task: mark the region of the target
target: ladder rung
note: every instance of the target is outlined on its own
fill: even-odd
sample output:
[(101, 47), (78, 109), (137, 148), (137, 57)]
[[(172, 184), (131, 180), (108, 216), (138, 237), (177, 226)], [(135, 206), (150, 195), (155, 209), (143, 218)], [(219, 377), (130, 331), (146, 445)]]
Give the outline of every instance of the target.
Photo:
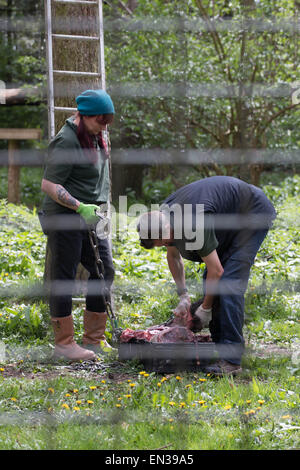
[(97, 77), (101, 76), (101, 74), (96, 72), (92, 72), (74, 71), (73, 71), (55, 70), (53, 70), (53, 73), (65, 75), (73, 75), (88, 76), (92, 76), (94, 77), (99, 76)]
[(55, 105), (54, 110), (57, 111), (65, 111), (72, 112), (77, 111), (77, 108), (65, 107), (56, 107)]
[(99, 37), (91, 36), (86, 36), (74, 35), (56, 34), (52, 34), (52, 37), (60, 39), (66, 39), (91, 40), (99, 40)]
[(97, 1), (93, 1), (77, 0), (54, 0), (56, 4), (57, 3), (67, 3), (89, 5), (97, 5), (98, 3)]

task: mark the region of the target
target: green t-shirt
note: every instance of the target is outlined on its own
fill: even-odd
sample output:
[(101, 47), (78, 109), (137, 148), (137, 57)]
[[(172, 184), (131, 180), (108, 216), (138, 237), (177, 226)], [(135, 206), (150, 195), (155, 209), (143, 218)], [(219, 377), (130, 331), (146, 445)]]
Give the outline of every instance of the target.
[[(93, 204), (103, 202), (108, 202), (110, 190), (109, 171), (109, 164), (102, 154), (101, 150), (97, 145), (97, 159), (93, 164), (85, 154), (79, 143), (76, 133), (77, 126), (73, 123), (74, 117), (67, 119), (65, 124), (50, 144), (47, 152), (44, 174), (44, 179), (63, 186), (70, 194), (81, 202)], [(43, 208), (46, 214), (68, 213), (73, 211), (57, 203), (46, 194), (43, 204)]]
[(213, 219), (210, 214), (205, 213), (204, 216), (204, 221), (203, 227), (198, 227), (198, 237), (199, 235), (199, 230), (203, 230), (201, 239), (202, 243), (198, 243), (202, 246), (197, 248), (196, 237), (192, 238), (188, 238), (183, 235), (172, 242), (172, 246), (175, 246), (178, 250), (183, 258), (196, 262), (201, 262), (202, 258), (209, 255), (213, 251), (218, 248), (218, 241), (216, 237), (214, 228)]

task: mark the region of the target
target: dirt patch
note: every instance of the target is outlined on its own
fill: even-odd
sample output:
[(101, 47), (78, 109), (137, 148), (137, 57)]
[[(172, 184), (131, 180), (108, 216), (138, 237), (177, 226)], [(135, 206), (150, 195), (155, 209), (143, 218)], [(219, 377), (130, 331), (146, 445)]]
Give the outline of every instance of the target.
[[(119, 369), (116, 363), (111, 364), (100, 365), (92, 363), (77, 363), (61, 366), (46, 365), (42, 368), (36, 366), (36, 364), (27, 362), (27, 363), (6, 364), (1, 366), (0, 376), (4, 378), (11, 378), (33, 380), (41, 380), (50, 381), (55, 379), (58, 377), (87, 377), (88, 379), (99, 380), (110, 380), (119, 383), (126, 380), (136, 378), (139, 372), (133, 373), (128, 373), (121, 370), (125, 367), (119, 363)], [(113, 371), (110, 370), (112, 367)]]
[(278, 345), (274, 344), (260, 344), (259, 348), (249, 351), (258, 357), (261, 358), (265, 358), (273, 356), (288, 357), (292, 355), (292, 351), (290, 348), (280, 347)]
[[(0, 375), (4, 378), (23, 378), (29, 380), (41, 380), (50, 381), (60, 377), (84, 377), (95, 380), (110, 380), (116, 383), (124, 382), (129, 379), (133, 380), (138, 376), (138, 371), (129, 370), (126, 363), (117, 361), (104, 363), (100, 361), (98, 362), (75, 363), (66, 365), (39, 364), (27, 362), (20, 362), (2, 365)], [(248, 349), (248, 354), (253, 355), (259, 358), (282, 357), (290, 357), (293, 351), (289, 348), (285, 347), (279, 347), (278, 345), (269, 343), (260, 343), (258, 347)]]

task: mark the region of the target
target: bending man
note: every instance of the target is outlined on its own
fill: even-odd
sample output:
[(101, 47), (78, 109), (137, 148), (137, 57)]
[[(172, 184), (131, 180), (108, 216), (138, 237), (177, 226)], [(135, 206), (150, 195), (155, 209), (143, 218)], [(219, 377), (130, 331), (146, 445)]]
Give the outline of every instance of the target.
[(243, 330), (244, 316), (244, 298), (250, 274), (250, 269), (254, 262), (255, 257), (276, 215), (273, 205), (259, 188), (232, 177), (222, 176), (214, 176), (197, 181), (181, 188), (167, 198), (162, 205), (160, 210), (141, 215), (138, 226), (141, 245), (147, 248), (166, 246), (168, 265), (176, 284), (180, 300), (174, 312), (177, 317), (185, 320), (185, 324), (189, 325), (187, 321), (191, 306), (185, 283), (185, 276), (182, 258), (197, 262), (204, 262), (206, 266), (203, 278), (204, 286), (204, 297), (197, 309), (193, 321), (198, 330), (209, 325), (212, 339), (216, 344), (220, 358), (216, 363), (207, 367), (207, 371), (216, 374), (236, 374), (241, 371), (241, 360), (244, 348)]

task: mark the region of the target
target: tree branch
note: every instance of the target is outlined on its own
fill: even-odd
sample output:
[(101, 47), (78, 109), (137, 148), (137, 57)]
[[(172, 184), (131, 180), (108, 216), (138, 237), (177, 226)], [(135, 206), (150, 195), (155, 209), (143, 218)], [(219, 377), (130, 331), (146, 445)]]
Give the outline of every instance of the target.
[(132, 17), (133, 13), (126, 4), (123, 4), (125, 3), (121, 0), (118, 0), (118, 2), (123, 9), (130, 15), (131, 15)]
[(211, 130), (199, 123), (194, 121), (191, 121), (191, 125), (198, 127), (213, 137), (214, 137), (215, 140), (221, 144), (223, 143), (221, 138), (217, 135)]
[[(256, 139), (260, 137), (265, 131), (270, 124), (281, 115), (284, 114), (299, 105), (297, 104), (293, 104), (291, 105), (286, 107), (280, 110), (276, 113), (271, 116), (267, 121), (260, 131), (257, 133), (256, 138)], [(255, 128), (258, 129), (258, 128), (259, 127)]]
[[(196, 3), (208, 26), (210, 33), (212, 37), (215, 48), (219, 58), (220, 62), (223, 62), (226, 58), (226, 54), (218, 33), (214, 29), (214, 28), (213, 24), (204, 7), (201, 0), (196, 0)], [(226, 68), (228, 79), (232, 82), (231, 72), (229, 67), (226, 67)]]

